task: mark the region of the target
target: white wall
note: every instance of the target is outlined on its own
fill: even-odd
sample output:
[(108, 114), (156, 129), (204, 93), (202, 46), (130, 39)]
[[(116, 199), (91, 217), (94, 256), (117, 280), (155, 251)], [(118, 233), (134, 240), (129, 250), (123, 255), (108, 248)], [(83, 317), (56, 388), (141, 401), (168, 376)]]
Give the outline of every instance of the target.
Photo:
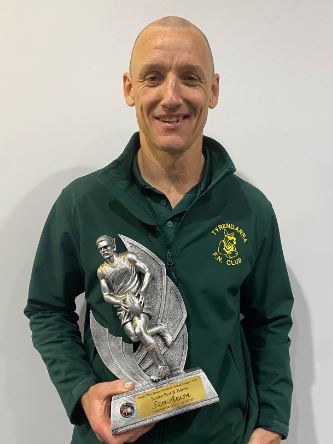
[(286, 441), (291, 444), (320, 444), (332, 442), (330, 421), (332, 390), (331, 376), (333, 369), (331, 319), (333, 304), (331, 294), (330, 277), (332, 262), (332, 131), (330, 125), (333, 113), (332, 21), (333, 3), (329, 0), (251, 0), (220, 0), (200, 2), (158, 1), (125, 2), (110, 0), (29, 0), (0, 0), (0, 144), (1, 166), (0, 235), (1, 261), (0, 384), (1, 442), (12, 444), (58, 444), (70, 441), (71, 429), (41, 361), (31, 345), (28, 324), (22, 313), (26, 300), (29, 276), (36, 246), (45, 217), (59, 192), (71, 179), (105, 165), (118, 154), (136, 126), (133, 112), (124, 105), (121, 90), (121, 76), (127, 67), (131, 46), (139, 30), (150, 21), (164, 15), (183, 15), (196, 23), (206, 32), (215, 54), (216, 68), (222, 75), (221, 105), (210, 114), (206, 133), (218, 139), (227, 147), (241, 174), (264, 191), (274, 204), (279, 219), (284, 247), (296, 300), (295, 305), (292, 357), (295, 391), (290, 438)]

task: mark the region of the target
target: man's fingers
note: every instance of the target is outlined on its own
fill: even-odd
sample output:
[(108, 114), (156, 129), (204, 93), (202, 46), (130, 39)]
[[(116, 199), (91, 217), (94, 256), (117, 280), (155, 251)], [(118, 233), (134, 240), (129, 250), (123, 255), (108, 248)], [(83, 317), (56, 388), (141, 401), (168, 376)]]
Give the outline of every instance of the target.
[(135, 385), (133, 382), (121, 380), (115, 380), (115, 381), (99, 383), (92, 387), (81, 397), (81, 401), (91, 426), (95, 433), (99, 441), (108, 444), (114, 444), (133, 443), (143, 435), (153, 428), (154, 423), (140, 427), (118, 435), (111, 435), (110, 416), (110, 404), (112, 396), (134, 389)]
[(111, 397), (114, 395), (117, 395), (125, 392), (134, 389), (135, 385), (134, 383), (130, 381), (116, 380), (115, 381), (99, 383), (94, 386), (95, 387), (97, 396), (103, 398), (108, 396)]
[(111, 395), (115, 395), (120, 394), (127, 391), (134, 389), (135, 385), (134, 383), (130, 381), (116, 380), (108, 383), (104, 383), (110, 385), (110, 389)]
[(117, 436), (120, 437), (125, 440), (119, 442), (123, 443), (134, 443), (138, 439), (144, 434), (151, 430), (154, 427), (155, 423), (151, 423), (151, 424), (139, 427), (128, 432), (123, 433)]
[(132, 390), (135, 386), (134, 382), (119, 380), (114, 381), (98, 383), (88, 389), (81, 397), (81, 403), (92, 428), (96, 435), (100, 441), (109, 444), (121, 444), (126, 441), (111, 435), (110, 422), (110, 405), (112, 396)]
[(144, 434), (146, 433), (153, 428), (154, 424), (149, 424), (151, 425), (140, 427), (131, 431), (122, 433), (118, 435), (111, 435), (109, 431), (108, 433), (101, 435), (96, 433), (98, 440), (106, 444), (115, 444), (134, 443)]

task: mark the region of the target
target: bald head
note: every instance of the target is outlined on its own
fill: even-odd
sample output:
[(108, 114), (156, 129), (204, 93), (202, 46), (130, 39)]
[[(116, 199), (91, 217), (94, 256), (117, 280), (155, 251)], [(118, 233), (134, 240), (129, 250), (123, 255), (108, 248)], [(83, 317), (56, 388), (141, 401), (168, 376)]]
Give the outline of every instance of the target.
[(161, 28), (161, 32), (163, 32), (163, 28), (173, 29), (172, 28), (185, 30), (185, 32), (187, 28), (190, 31), (198, 33), (204, 44), (208, 52), (211, 65), (211, 70), (214, 74), (214, 64), (212, 52), (207, 38), (203, 32), (199, 28), (189, 21), (181, 17), (175, 16), (167, 16), (154, 21), (145, 27), (140, 33), (137, 38), (135, 42), (131, 53), (130, 66), (130, 73), (132, 69), (133, 60), (136, 56), (137, 49), (141, 42), (149, 31), (155, 28)]

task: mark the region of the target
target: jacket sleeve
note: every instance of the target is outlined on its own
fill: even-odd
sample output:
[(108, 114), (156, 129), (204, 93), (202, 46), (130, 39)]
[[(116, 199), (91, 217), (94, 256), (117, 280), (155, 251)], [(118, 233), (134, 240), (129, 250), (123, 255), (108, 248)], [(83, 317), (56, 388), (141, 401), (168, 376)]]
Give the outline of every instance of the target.
[(71, 422), (75, 424), (80, 424), (86, 419), (79, 400), (84, 391), (96, 382), (86, 356), (77, 322), (78, 317), (75, 311), (75, 298), (84, 291), (84, 276), (80, 264), (77, 238), (75, 239), (74, 230), (67, 213), (61, 195), (54, 205), (47, 219), (38, 247), (33, 267), (29, 291), (28, 303), (24, 311), (30, 322), (33, 344), (41, 355), (47, 367), (50, 377), (60, 396)]
[(241, 311), (244, 316), (242, 324), (250, 354), (254, 380), (258, 397), (259, 411), (257, 426), (279, 433), (286, 439), (288, 433), (292, 388), (292, 383), (290, 367), (289, 350), (290, 341), (288, 335), (292, 324), (291, 313), (293, 298), (282, 250), (279, 232), (276, 217), (270, 205), (269, 215), (266, 219), (266, 227), (259, 246), (254, 268), (242, 287), (241, 306)]

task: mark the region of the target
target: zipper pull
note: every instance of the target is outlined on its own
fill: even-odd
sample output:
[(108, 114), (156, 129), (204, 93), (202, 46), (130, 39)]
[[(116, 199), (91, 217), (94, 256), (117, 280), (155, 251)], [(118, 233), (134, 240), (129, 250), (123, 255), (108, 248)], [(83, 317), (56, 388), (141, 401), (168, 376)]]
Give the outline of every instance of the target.
[(173, 258), (172, 257), (172, 253), (169, 249), (166, 256), (167, 258), (166, 264), (167, 270), (169, 276), (176, 285), (177, 283), (177, 278), (173, 270), (174, 262)]
[(171, 270), (171, 269), (174, 264), (174, 262), (172, 258), (172, 254), (170, 250), (168, 250), (167, 253), (167, 262), (166, 264), (168, 269)]

